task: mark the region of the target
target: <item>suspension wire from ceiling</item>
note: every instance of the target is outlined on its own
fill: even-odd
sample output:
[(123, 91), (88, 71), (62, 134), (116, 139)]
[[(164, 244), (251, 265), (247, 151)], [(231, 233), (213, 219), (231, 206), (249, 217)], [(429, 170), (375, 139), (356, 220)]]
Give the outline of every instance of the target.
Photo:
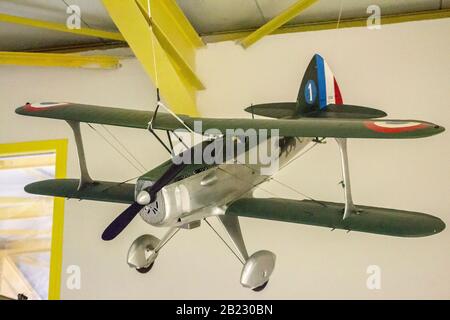
[(102, 124), (101, 126), (124, 150), (139, 166), (141, 166), (144, 171), (148, 171), (147, 169), (129, 150), (111, 131), (104, 125)]
[(108, 144), (118, 153), (131, 165), (139, 172), (142, 173), (144, 173), (144, 171), (136, 165), (122, 152), (112, 143), (99, 131), (95, 128), (92, 124), (88, 123), (88, 126), (95, 132)]
[(235, 252), (231, 247), (225, 240), (216, 230), (209, 222), (206, 218), (203, 219), (207, 224), (213, 231), (222, 241), (228, 248), (239, 261), (240, 263), (244, 265), (245, 263)]
[(340, 8), (338, 17), (336, 29), (339, 29), (339, 27), (341, 19), (343, 8), (343, 0), (340, 0)]
[[(156, 39), (153, 30), (153, 25), (151, 10), (150, 0), (147, 0), (147, 10), (149, 21), (150, 21), (149, 26), (151, 38), (152, 47), (153, 55), (153, 62), (155, 77), (155, 85), (157, 89), (157, 93), (159, 90), (159, 83), (158, 72), (156, 54), (155, 48), (155, 43)], [(159, 103), (159, 92), (157, 95), (158, 101)]]
[(256, 6), (260, 14), (264, 24), (268, 21), (268, 20), (264, 14), (262, 9), (258, 1), (259, 0), (254, 0)]
[[(78, 12), (74, 12), (83, 24), (85, 24), (87, 27), (92, 29), (91, 25), (86, 22), (82, 17), (82, 15), (77, 13)], [(64, 0), (61, 0), (67, 8), (70, 8), (71, 5), (66, 2), (68, 1)], [(104, 38), (97, 37), (102, 43), (106, 43), (106, 39), (102, 39)]]

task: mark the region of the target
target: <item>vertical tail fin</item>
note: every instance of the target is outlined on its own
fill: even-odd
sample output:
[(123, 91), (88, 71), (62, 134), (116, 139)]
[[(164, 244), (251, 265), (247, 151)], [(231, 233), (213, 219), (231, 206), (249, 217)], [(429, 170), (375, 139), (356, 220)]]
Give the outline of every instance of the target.
[(297, 99), (297, 105), (299, 114), (303, 114), (307, 113), (320, 111), (326, 108), (326, 106), (331, 104), (338, 105), (343, 104), (343, 101), (340, 89), (336, 80), (331, 70), (326, 62), (319, 54), (315, 54), (310, 63), (304, 75), (299, 91)]
[(326, 61), (320, 55), (315, 54), (308, 66), (301, 83), (296, 102), (290, 102), (270, 103), (255, 105), (244, 109), (250, 113), (267, 117), (276, 118), (294, 119), (305, 117), (364, 119), (378, 118), (386, 116), (386, 113), (380, 110), (361, 106), (349, 105), (343, 104), (342, 94), (336, 79)]

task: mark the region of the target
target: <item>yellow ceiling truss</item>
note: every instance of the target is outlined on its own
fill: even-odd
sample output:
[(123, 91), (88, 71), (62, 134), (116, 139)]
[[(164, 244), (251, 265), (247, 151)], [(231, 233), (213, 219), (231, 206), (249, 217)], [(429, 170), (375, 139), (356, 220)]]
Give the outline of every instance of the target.
[[(118, 58), (109, 56), (88, 56), (44, 53), (0, 52), (0, 65), (7, 65), (31, 66), (52, 67), (88, 68), (110, 69), (115, 69), (120, 66)], [(120, 41), (125, 41), (120, 33), (116, 32), (111, 32), (89, 28), (72, 29), (63, 24), (33, 19), (5, 14), (0, 13), (0, 22), (23, 25), (36, 28), (40, 28), (49, 30), (69, 33), (84, 36)]]
[(5, 14), (0, 13), (0, 22), (16, 24), (55, 31), (64, 32), (84, 36), (93, 37), (112, 40), (121, 41), (125, 41), (123, 37), (120, 33), (106, 31), (84, 27), (79, 29), (75, 28), (73, 29), (69, 28), (64, 24), (57, 23), (39, 20), (16, 16)]
[(31, 66), (50, 67), (86, 68), (93, 69), (117, 69), (120, 65), (119, 59), (112, 56), (100, 55), (88, 56), (76, 54), (39, 53), (19, 52), (0, 52), (0, 64), (5, 65)]
[[(308, 23), (283, 26), (272, 31), (270, 35), (305, 32), (317, 31), (335, 29), (339, 26), (339, 29), (358, 27), (363, 27), (367, 26), (367, 18), (346, 19), (343, 19), (338, 22), (337, 20)], [(383, 25), (429, 20), (441, 19), (450, 17), (450, 9), (440, 9), (438, 10), (432, 10), (410, 13), (387, 15), (382, 15), (380, 23)], [(225, 41), (238, 41), (247, 37), (256, 31), (254, 30), (240, 30), (228, 32), (219, 32), (206, 35), (203, 36), (203, 40), (208, 43), (213, 43)]]
[(259, 28), (248, 35), (239, 42), (245, 48), (247, 48), (265, 36), (271, 33), (286, 23), (318, 1), (319, 0), (299, 0), (293, 4), (288, 8)]
[(147, 0), (103, 0), (103, 4), (120, 31), (152, 80), (160, 90), (163, 97), (174, 112), (191, 115), (198, 115), (196, 104), (196, 91), (204, 89), (204, 85), (195, 73), (195, 57), (196, 49), (204, 46), (202, 41), (174, 0), (151, 1)]

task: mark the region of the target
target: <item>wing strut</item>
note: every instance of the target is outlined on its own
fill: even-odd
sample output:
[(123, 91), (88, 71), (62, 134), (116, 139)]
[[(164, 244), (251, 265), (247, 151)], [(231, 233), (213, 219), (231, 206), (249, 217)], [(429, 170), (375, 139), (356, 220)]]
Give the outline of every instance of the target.
[(343, 179), (343, 184), (345, 200), (345, 207), (344, 211), (343, 218), (344, 219), (348, 218), (352, 213), (357, 213), (358, 211), (355, 206), (353, 202), (351, 188), (349, 168), (348, 158), (347, 145), (347, 138), (336, 138), (340, 150), (341, 156), (342, 169)]
[(218, 217), (222, 224), (226, 230), (229, 236), (236, 248), (239, 252), (244, 260), (244, 261), (248, 261), (249, 257), (242, 234), (239, 222), (238, 217), (235, 217), (223, 215), (219, 215)]
[(75, 140), (77, 148), (80, 170), (81, 175), (78, 187), (78, 191), (82, 189), (86, 184), (90, 184), (94, 183), (93, 179), (90, 176), (88, 172), (85, 155), (80, 127), (80, 122), (76, 121), (68, 120), (67, 122), (73, 130)]

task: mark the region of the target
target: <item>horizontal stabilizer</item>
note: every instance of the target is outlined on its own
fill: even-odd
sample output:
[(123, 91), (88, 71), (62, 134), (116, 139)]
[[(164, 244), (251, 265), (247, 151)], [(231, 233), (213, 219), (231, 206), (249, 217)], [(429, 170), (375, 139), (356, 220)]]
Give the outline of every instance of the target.
[(231, 215), (288, 222), (339, 229), (393, 236), (404, 237), (419, 237), (431, 235), (441, 232), (445, 227), (444, 222), (438, 218), (427, 214), (393, 209), (364, 206), (357, 206), (357, 209), (362, 211), (358, 214), (354, 214), (343, 220), (344, 204), (340, 203), (324, 202), (320, 202), (308, 200), (295, 200), (271, 198), (267, 199), (247, 198), (242, 198), (232, 203), (227, 209), (226, 214)]
[(367, 119), (382, 118), (388, 115), (383, 111), (378, 109), (360, 106), (341, 104), (342, 105), (331, 104), (327, 105), (325, 109), (315, 112), (306, 113), (301, 116), (306, 117), (329, 118), (356, 119)]
[(383, 111), (373, 108), (359, 106), (340, 104), (342, 105), (331, 104), (322, 109), (317, 110), (304, 113), (300, 113), (296, 102), (284, 102), (280, 103), (272, 103), (253, 105), (244, 110), (255, 115), (279, 119), (315, 118), (330, 118), (353, 119), (371, 119), (385, 117), (387, 114)]
[(75, 179), (52, 179), (29, 184), (25, 187), (25, 191), (32, 194), (78, 199), (122, 203), (132, 204), (134, 201), (135, 184), (124, 183), (97, 181), (91, 184), (84, 185), (82, 189), (78, 191), (79, 180)]

